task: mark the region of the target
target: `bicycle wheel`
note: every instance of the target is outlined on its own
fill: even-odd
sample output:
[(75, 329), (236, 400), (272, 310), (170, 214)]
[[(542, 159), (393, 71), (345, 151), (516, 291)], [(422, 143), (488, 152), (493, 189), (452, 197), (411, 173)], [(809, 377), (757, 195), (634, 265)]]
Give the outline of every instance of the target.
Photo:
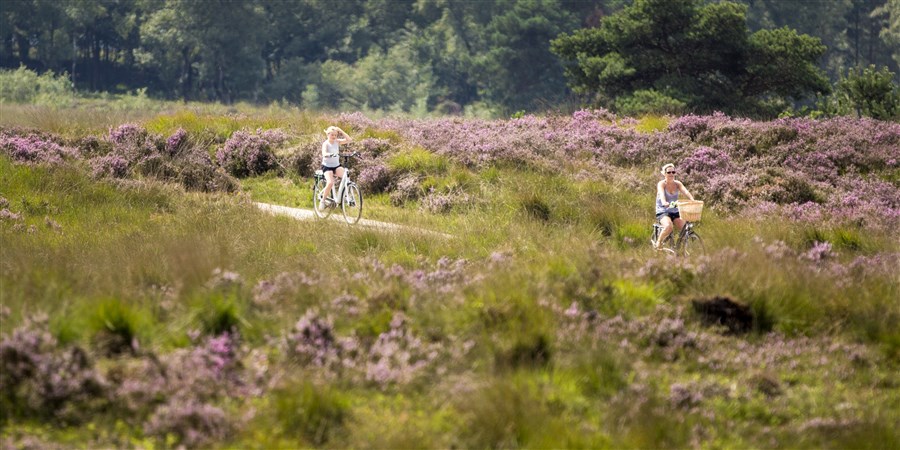
[(332, 212), (333, 208), (327, 205), (323, 208), (321, 208), (322, 202), (322, 198), (324, 194), (324, 190), (327, 183), (325, 179), (319, 179), (314, 184), (312, 201), (314, 211), (317, 217), (322, 218), (327, 218)]
[(705, 247), (700, 236), (693, 232), (689, 233), (681, 243), (681, 251), (684, 256), (696, 256), (705, 254)]
[(347, 191), (343, 197), (341, 206), (345, 221), (349, 224), (354, 224), (358, 222), (361, 216), (363, 204), (363, 199), (361, 193), (355, 184), (351, 183), (347, 185)]

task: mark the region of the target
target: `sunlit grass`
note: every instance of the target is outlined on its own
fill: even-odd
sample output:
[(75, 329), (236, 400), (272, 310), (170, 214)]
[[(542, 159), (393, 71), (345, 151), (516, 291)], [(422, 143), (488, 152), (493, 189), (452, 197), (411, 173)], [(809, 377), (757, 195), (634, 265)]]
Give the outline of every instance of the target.
[(667, 130), (666, 129), (670, 120), (669, 117), (649, 115), (651, 116), (647, 116), (641, 117), (638, 123), (634, 129), (640, 132), (648, 133)]

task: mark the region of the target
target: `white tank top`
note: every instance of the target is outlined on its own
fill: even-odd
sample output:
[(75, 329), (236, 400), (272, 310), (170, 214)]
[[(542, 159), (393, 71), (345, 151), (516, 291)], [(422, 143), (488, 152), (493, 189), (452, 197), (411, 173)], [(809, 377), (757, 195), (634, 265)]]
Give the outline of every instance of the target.
[(327, 140), (323, 142), (322, 148), (323, 154), (322, 165), (328, 167), (336, 167), (340, 165), (339, 156), (339, 145), (336, 141), (334, 144), (330, 144)]

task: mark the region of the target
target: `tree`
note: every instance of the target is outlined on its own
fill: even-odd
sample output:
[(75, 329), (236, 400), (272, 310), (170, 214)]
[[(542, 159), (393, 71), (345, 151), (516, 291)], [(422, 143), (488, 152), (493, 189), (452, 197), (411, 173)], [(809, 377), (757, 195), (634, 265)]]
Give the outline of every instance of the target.
[[(163, 4), (153, 3), (149, 18), (141, 30), (147, 45), (144, 63), (158, 69), (169, 85), (181, 85), (181, 97), (186, 99), (198, 90), (206, 98), (228, 103), (239, 97), (247, 98), (256, 95), (265, 73), (265, 65), (262, 56), (263, 35), (259, 30), (264, 28), (265, 21), (264, 12), (257, 2), (250, 0), (235, 1), (223, 0), (207, 0), (200, 2), (189, 0), (165, 0)], [(180, 67), (176, 73), (171, 67)]]
[(900, 67), (900, 0), (887, 0), (889, 1), (872, 12), (872, 17), (876, 19), (881, 18), (884, 23), (879, 34), (885, 45), (891, 49), (891, 57), (897, 66)]
[(504, 4), (486, 27), (489, 49), (476, 59), (479, 85), (485, 98), (510, 110), (528, 109), (532, 110), (558, 103), (566, 94), (565, 80), (558, 59), (550, 52), (549, 41), (563, 32), (576, 28), (577, 21), (573, 15), (561, 8), (557, 0), (525, 0)]
[(883, 66), (879, 71), (873, 64), (868, 67), (851, 69), (837, 82), (833, 95), (826, 99), (822, 107), (825, 113), (831, 115), (849, 115), (854, 114), (858, 117), (866, 116), (882, 120), (895, 120), (900, 119), (900, 89), (893, 81), (895, 75)]
[(728, 1), (708, 4), (701, 0), (636, 0), (634, 4), (604, 18), (599, 27), (582, 29), (554, 40), (551, 49), (564, 60), (566, 75), (573, 90), (590, 98), (593, 103), (614, 109), (617, 102), (634, 106), (629, 97), (652, 99), (670, 107), (684, 104), (691, 110), (699, 112), (721, 111), (760, 115), (774, 115), (790, 100), (798, 100), (810, 94), (829, 91), (827, 79), (814, 65), (825, 49), (817, 39), (786, 29), (766, 30), (751, 34), (746, 25), (746, 6)]

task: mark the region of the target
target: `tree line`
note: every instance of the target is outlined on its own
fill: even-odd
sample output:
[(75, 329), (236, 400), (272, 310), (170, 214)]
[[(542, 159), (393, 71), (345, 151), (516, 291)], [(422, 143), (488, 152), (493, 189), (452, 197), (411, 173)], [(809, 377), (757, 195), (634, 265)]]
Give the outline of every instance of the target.
[[(759, 105), (780, 105), (824, 92), (850, 68), (875, 65), (900, 74), (900, 0), (743, 0), (738, 2), (695, 0), (337, 0), (5, 0), (0, 3), (0, 65), (8, 69), (23, 66), (38, 71), (66, 72), (79, 90), (122, 92), (146, 87), (149, 94), (162, 98), (207, 101), (289, 102), (311, 108), (366, 108), (393, 111), (424, 110), (450, 114), (477, 107), (504, 112), (546, 110), (574, 103), (591, 103), (615, 109), (651, 107), (701, 111), (707, 109), (769, 111)], [(662, 38), (644, 30), (664, 22), (662, 60), (637, 40)], [(775, 57), (784, 64), (779, 73), (762, 59)], [(698, 50), (706, 59), (696, 67)], [(779, 80), (758, 81), (778, 75)]]

